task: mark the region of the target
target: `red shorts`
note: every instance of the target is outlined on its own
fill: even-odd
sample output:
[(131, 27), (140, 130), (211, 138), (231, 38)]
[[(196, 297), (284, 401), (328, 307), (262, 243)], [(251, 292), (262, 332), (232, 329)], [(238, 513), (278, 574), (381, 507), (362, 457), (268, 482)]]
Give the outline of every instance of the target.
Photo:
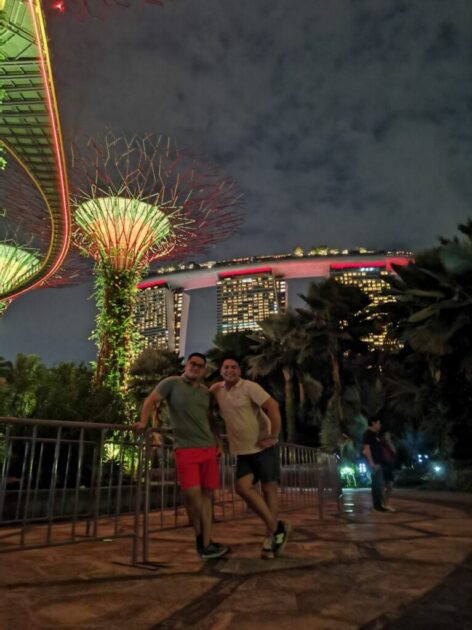
[(217, 446), (209, 446), (211, 447), (189, 448), (175, 448), (175, 461), (180, 485), (183, 490), (193, 487), (199, 486), (205, 488), (215, 489), (220, 487), (220, 479), (219, 466), (217, 456)]

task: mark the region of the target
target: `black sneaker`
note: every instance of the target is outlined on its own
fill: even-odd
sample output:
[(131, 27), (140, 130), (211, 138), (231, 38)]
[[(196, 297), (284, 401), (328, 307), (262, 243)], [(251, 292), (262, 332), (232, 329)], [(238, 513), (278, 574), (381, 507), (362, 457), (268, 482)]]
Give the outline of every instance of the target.
[(273, 551), (275, 556), (277, 557), (283, 553), (285, 547), (289, 537), (291, 530), (291, 526), (288, 522), (284, 521), (279, 521), (277, 530), (274, 534), (273, 539)]
[(197, 553), (198, 553), (200, 556), (204, 549), (203, 538), (200, 534), (199, 536), (196, 537), (196, 542), (195, 544)]
[(374, 511), (375, 510), (379, 512), (388, 512), (390, 511), (383, 506), (376, 506), (378, 507), (374, 507)]
[(210, 542), (208, 545), (199, 552), (202, 559), (207, 559), (218, 558), (223, 556), (229, 553), (230, 549), (228, 546), (218, 543), (214, 542)]

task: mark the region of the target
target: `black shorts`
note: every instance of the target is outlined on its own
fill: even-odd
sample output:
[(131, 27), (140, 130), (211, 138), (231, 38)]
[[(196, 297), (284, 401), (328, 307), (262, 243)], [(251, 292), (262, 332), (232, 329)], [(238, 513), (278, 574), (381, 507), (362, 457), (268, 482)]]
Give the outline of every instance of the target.
[(382, 468), (384, 479), (384, 481), (388, 483), (394, 481), (394, 468), (392, 464), (382, 464)]
[(276, 445), (253, 454), (237, 456), (236, 473), (236, 478), (239, 479), (248, 475), (252, 474), (254, 478), (253, 484), (259, 482), (263, 483), (280, 482), (280, 466), (279, 447)]

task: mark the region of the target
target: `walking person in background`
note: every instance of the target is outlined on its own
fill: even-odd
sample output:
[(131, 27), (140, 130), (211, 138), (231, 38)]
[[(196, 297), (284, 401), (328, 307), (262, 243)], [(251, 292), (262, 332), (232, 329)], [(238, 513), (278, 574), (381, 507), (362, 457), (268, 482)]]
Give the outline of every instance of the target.
[(229, 552), (229, 547), (211, 540), (212, 516), (212, 500), (213, 490), (219, 487), (219, 468), (218, 459), (220, 448), (210, 426), (209, 418), (210, 404), (210, 394), (208, 389), (202, 382), (205, 373), (206, 361), (205, 354), (193, 353), (188, 357), (182, 376), (173, 376), (163, 379), (145, 400), (141, 409), (140, 422), (134, 425), (135, 431), (141, 431), (146, 428), (149, 418), (159, 406), (163, 400), (167, 401), (174, 440), (176, 469), (190, 522), (195, 532), (197, 551), (203, 559), (218, 558)]
[(382, 469), (384, 480), (384, 505), (385, 509), (391, 512), (397, 511), (390, 504), (390, 500), (394, 484), (394, 466), (396, 454), (396, 449), (392, 441), (389, 431), (381, 430), (379, 436), (381, 441), (382, 455)]
[[(290, 531), (290, 524), (278, 519), (278, 490), (280, 478), (280, 467), (278, 443), (281, 421), (278, 403), (257, 383), (241, 378), (241, 369), (238, 359), (231, 357), (225, 357), (221, 364), (220, 373), (223, 381), (213, 385), (210, 389), (226, 427), (231, 455), (237, 456), (236, 473), (236, 491), (265, 524), (266, 536), (261, 552), (262, 558), (273, 558), (283, 553)], [(255, 483), (261, 482), (262, 496), (257, 489)]]
[(381, 421), (370, 418), (368, 421), (368, 427), (363, 436), (363, 453), (369, 465), (371, 474), (371, 485), (373, 505), (374, 509), (381, 512), (389, 512), (385, 506), (384, 501), (384, 488), (385, 484), (382, 466), (382, 443), (380, 439), (379, 434), (381, 427)]

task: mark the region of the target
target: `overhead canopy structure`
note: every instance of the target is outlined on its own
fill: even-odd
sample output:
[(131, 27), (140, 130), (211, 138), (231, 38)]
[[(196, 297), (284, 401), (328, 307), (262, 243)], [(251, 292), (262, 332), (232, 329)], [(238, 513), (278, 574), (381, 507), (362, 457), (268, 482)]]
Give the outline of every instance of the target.
[[(17, 284), (4, 293), (0, 290), (0, 299), (11, 298), (46, 282), (60, 267), (68, 250), (70, 238), (70, 216), (66, 170), (59, 118), (54, 88), (41, 0), (0, 0), (0, 40), (2, 44), (0, 59), (0, 89), (4, 90), (3, 102), (0, 111), (0, 139), (6, 151), (7, 164), (6, 169), (0, 176), (0, 207), (8, 219), (9, 208), (2, 200), (8, 181), (10, 164), (15, 161), (15, 170), (21, 169), (44, 202), (46, 219), (50, 224), (50, 239), (47, 250), (36, 271), (19, 278)], [(24, 207), (24, 224), (28, 219), (28, 207)]]

